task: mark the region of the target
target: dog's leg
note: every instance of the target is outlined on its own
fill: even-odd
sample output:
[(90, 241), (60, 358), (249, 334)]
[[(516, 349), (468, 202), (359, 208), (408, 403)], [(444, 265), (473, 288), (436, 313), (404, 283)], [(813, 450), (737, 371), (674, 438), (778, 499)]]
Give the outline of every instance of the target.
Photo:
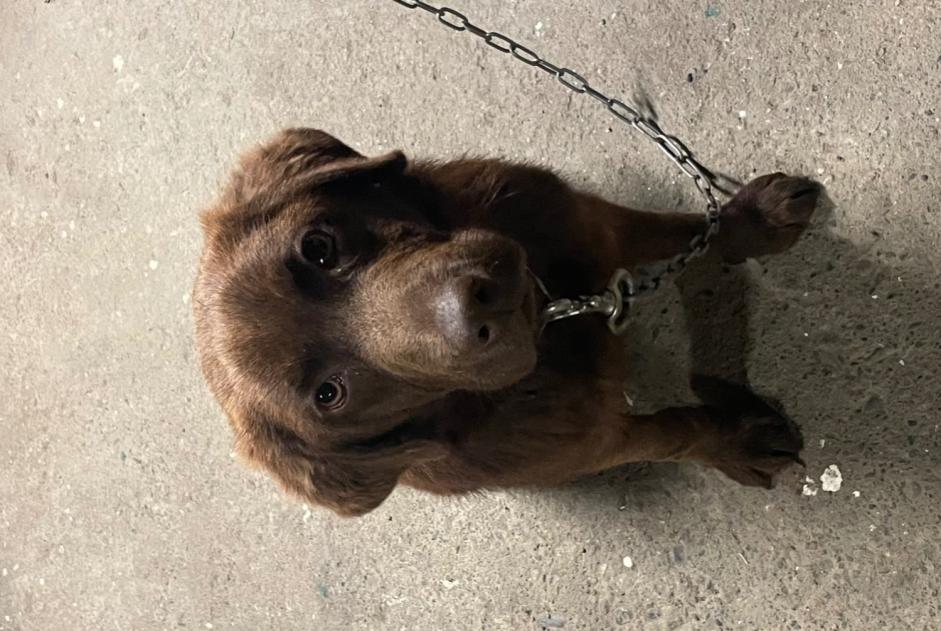
[(789, 419), (744, 387), (710, 377), (693, 377), (693, 388), (709, 405), (698, 407), (682, 407), (668, 408), (649, 415), (628, 417), (620, 427), (614, 441), (607, 442), (599, 459), (591, 468), (598, 471), (625, 463), (651, 461), (691, 461), (716, 467), (731, 478), (745, 485), (771, 487), (774, 475), (793, 463), (801, 463), (800, 457), (803, 441), (798, 427)]
[[(775, 173), (756, 178), (743, 187), (723, 208), (720, 233), (715, 241), (715, 248), (727, 262), (736, 263), (748, 258), (782, 252), (792, 246), (808, 225), (821, 191), (821, 186), (809, 179)], [(625, 266), (639, 265), (669, 258), (686, 250), (693, 238), (704, 231), (705, 221), (702, 215), (692, 212), (685, 213), (640, 211), (616, 205), (594, 196), (581, 194), (580, 204), (587, 216), (601, 217), (613, 229), (618, 261)]]

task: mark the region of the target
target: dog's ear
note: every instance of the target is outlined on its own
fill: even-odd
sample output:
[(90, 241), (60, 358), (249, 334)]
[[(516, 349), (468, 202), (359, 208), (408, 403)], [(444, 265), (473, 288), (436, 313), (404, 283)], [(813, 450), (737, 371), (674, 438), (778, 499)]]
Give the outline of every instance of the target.
[(279, 483), (284, 490), (309, 503), (329, 508), (341, 516), (358, 516), (368, 513), (380, 505), (394, 489), (402, 473), (415, 463), (443, 457), (443, 446), (429, 441), (411, 441), (395, 447), (372, 450), (320, 450), (311, 445), (295, 432), (256, 416), (248, 423), (235, 423), (243, 428), (237, 431), (236, 451), (252, 464), (265, 468)]
[(360, 177), (371, 177), (378, 178), (387, 173), (400, 173), (406, 167), (406, 159), (400, 151), (394, 151), (368, 159), (332, 136), (322, 131), (308, 128), (291, 128), (283, 131), (263, 145), (243, 156), (239, 167), (233, 174), (225, 196), (230, 203), (242, 205), (261, 196), (268, 197), (275, 195), (281, 197), (305, 191), (327, 183)]

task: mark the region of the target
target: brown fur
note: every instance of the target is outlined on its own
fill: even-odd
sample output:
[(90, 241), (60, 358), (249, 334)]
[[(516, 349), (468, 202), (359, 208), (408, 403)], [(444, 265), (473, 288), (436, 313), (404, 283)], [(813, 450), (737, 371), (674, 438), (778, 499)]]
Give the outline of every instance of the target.
[[(802, 443), (796, 426), (742, 387), (700, 378), (694, 383), (708, 405), (667, 409), (644, 417), (625, 413), (621, 391), (625, 372), (622, 341), (608, 333), (601, 318), (585, 317), (554, 323), (541, 332), (537, 314), (543, 301), (531, 282), (530, 270), (556, 295), (570, 296), (602, 289), (613, 269), (667, 258), (683, 250), (703, 226), (697, 215), (634, 211), (575, 190), (547, 170), (493, 160), (407, 163), (401, 152), (367, 159), (322, 131), (293, 128), (245, 157), (216, 205), (204, 214), (205, 248), (194, 293), (198, 351), (207, 381), (232, 423), (239, 453), (270, 472), (289, 492), (345, 515), (360, 515), (378, 506), (399, 482), (442, 495), (488, 488), (554, 484), (623, 463), (648, 460), (687, 460), (712, 465), (744, 484), (769, 485), (775, 473), (797, 459)], [(775, 174), (753, 180), (724, 210), (723, 228), (715, 246), (730, 262), (787, 249), (797, 238), (813, 212), (820, 187), (808, 180)], [(329, 270), (313, 265), (304, 251), (308, 230), (318, 225), (335, 237), (339, 257)], [(345, 388), (345, 404), (333, 410), (318, 404), (314, 394), (326, 379)]]

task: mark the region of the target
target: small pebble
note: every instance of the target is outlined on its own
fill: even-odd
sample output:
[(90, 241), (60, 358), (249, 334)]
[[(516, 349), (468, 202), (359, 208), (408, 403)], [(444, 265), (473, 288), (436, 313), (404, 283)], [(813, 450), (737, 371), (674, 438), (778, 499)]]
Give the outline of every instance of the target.
[(843, 480), (842, 475), (837, 465), (833, 464), (826, 468), (822, 475), (820, 476), (821, 486), (824, 491), (834, 493), (840, 490)]
[(634, 564), (632, 558), (629, 556), (625, 556), (623, 559), (623, 563), (624, 567), (629, 569), (633, 568)]

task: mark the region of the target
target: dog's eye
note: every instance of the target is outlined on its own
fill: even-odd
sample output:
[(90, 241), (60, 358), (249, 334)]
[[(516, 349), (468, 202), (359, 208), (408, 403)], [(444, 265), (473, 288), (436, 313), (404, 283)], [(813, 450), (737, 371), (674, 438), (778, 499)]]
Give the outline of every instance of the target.
[(346, 396), (346, 391), (342, 381), (339, 378), (335, 377), (326, 381), (319, 385), (315, 393), (315, 398), (319, 406), (328, 409), (335, 409), (339, 407), (344, 403)]
[(330, 234), (321, 230), (311, 230), (304, 235), (301, 241), (300, 248), (300, 252), (305, 261), (325, 269), (331, 269), (337, 266), (338, 257), (335, 238)]

